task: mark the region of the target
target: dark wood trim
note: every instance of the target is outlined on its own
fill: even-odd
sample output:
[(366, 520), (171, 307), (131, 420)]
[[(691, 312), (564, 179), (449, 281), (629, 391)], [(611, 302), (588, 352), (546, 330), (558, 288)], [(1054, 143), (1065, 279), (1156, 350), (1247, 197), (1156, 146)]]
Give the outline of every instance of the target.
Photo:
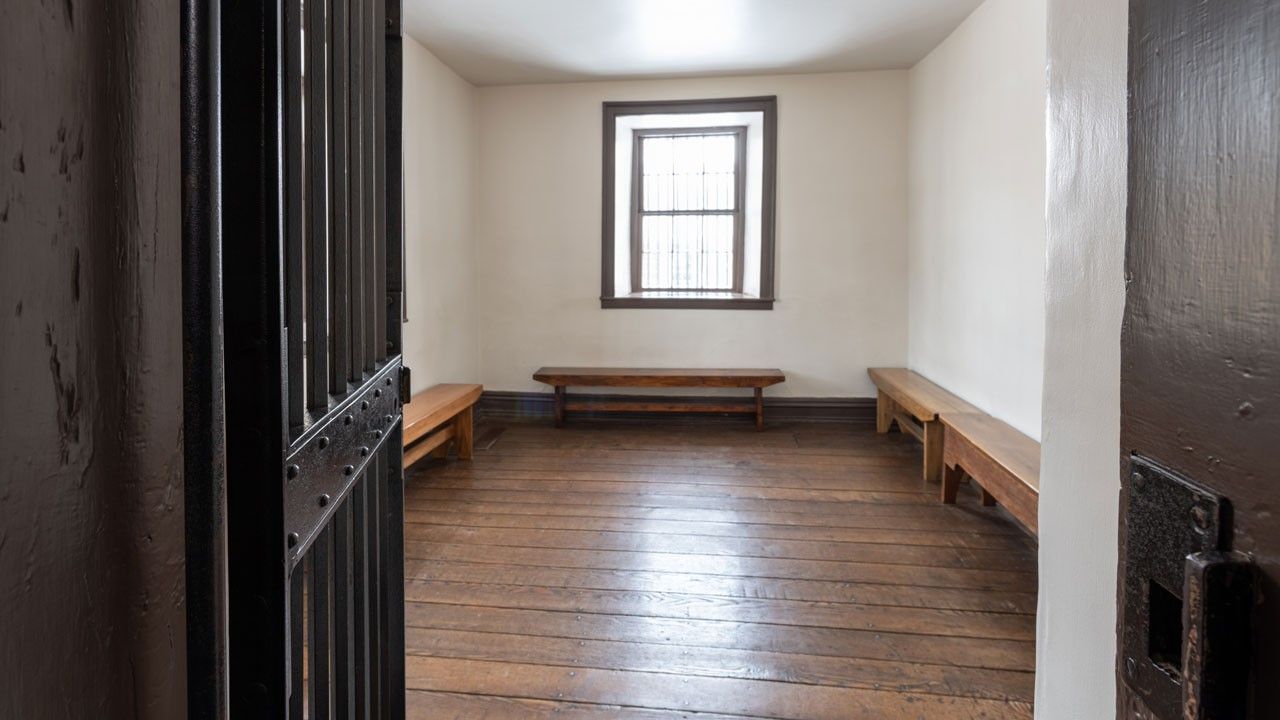
[[(605, 309), (663, 308), (668, 309), (748, 309), (771, 310), (775, 295), (775, 264), (777, 137), (777, 96), (693, 100), (605, 102), (603, 106), (603, 141), (601, 307)], [(615, 230), (616, 212), (615, 197), (616, 159), (615, 155), (617, 119), (622, 116), (653, 114), (698, 114), (699, 113), (761, 112), (764, 117), (763, 128), (764, 142), (761, 232), (761, 259), (760, 296), (736, 300), (653, 299), (640, 297), (617, 297), (614, 283), (615, 261)]]
[[(875, 398), (798, 398), (765, 396), (764, 408), (772, 422), (792, 422), (839, 423), (871, 427), (875, 421)], [(555, 417), (555, 395), (547, 392), (514, 392), (485, 390), (476, 408), (480, 419), (497, 420), (549, 420)], [(579, 413), (573, 418), (578, 422), (610, 422), (661, 419), (665, 422), (729, 422), (737, 423), (754, 422), (753, 418), (739, 413), (720, 413), (713, 411), (709, 414), (677, 418), (661, 413), (612, 412), (599, 414)], [(568, 396), (565, 403), (601, 401), (619, 402), (722, 405), (727, 401), (725, 396), (621, 395), (617, 394), (582, 394)]]
[(601, 307), (605, 309), (694, 309), (717, 310), (772, 310), (775, 300), (749, 297), (697, 297), (692, 295), (687, 297), (652, 297), (645, 294), (636, 294), (622, 297), (601, 297)]

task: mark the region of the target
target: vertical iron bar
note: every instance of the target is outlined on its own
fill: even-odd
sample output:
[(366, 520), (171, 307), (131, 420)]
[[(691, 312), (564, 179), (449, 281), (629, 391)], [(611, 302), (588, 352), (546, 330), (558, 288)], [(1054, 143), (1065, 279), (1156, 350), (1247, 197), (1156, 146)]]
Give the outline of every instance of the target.
[(333, 536), (332, 525), (324, 529), (310, 550), (308, 603), (308, 653), (307, 676), (309, 720), (329, 720), (332, 706), (331, 663), (331, 596), (333, 581), (331, 562)]
[(387, 716), (393, 718), (405, 718), (404, 593), (404, 546), (403, 535), (404, 523), (403, 494), (404, 478), (402, 464), (402, 425), (398, 421), (390, 434), (383, 450), (385, 484), (383, 525), (387, 531), (382, 549), (383, 565), (382, 575), (385, 589), (385, 632), (383, 645), (386, 649), (384, 669), (388, 691)]
[(390, 300), (387, 294), (387, 207), (386, 198), (388, 162), (386, 142), (386, 108), (385, 13), (384, 0), (374, 0), (374, 21), (372, 27), (376, 50), (371, 63), (375, 73), (374, 92), (374, 112), (375, 122), (374, 145), (377, 162), (374, 199), (375, 205), (375, 235), (376, 239), (375, 286), (372, 308), (372, 322), (375, 330), (373, 345), (375, 362), (385, 360), (388, 356), (385, 309)]
[(225, 407), (228, 549), (229, 640), (230, 718), (286, 717), (289, 679), (288, 576), (284, 559), (287, 541), (284, 523), (284, 468), (289, 416), (287, 393), (284, 317), (282, 142), (281, 122), (283, 21), (279, 3), (224, 3), (221, 8), (224, 31), (219, 39), (222, 70), (221, 96), (223, 264), (224, 280)]
[(288, 621), (289, 643), (289, 688), (288, 717), (292, 720), (304, 720), (304, 657), (305, 631), (304, 614), (305, 562), (298, 562), (289, 578), (289, 612)]
[(313, 409), (326, 409), (329, 401), (328, 350), (328, 296), (329, 174), (329, 120), (327, 51), (328, 31), (328, 4), (333, 0), (308, 0), (306, 7), (307, 22), (306, 45), (306, 127), (308, 192), (307, 303), (307, 405)]
[(382, 163), (377, 153), (376, 128), (379, 120), (375, 111), (375, 97), (377, 86), (377, 66), (381, 64), (377, 39), (383, 34), (380, 26), (376, 25), (375, 7), (381, 0), (366, 0), (364, 8), (363, 70), (364, 74), (362, 98), (363, 107), (364, 179), (363, 195), (364, 239), (363, 293), (364, 325), (364, 368), (372, 373), (379, 353), (376, 344), (377, 329), (381, 316), (381, 298), (377, 296), (376, 269), (378, 264), (377, 247), (378, 222), (376, 214), (376, 197), (379, 190), (376, 178), (378, 168)]
[(735, 143), (735, 192), (734, 203), (735, 207), (734, 222), (733, 255), (733, 292), (743, 293), (745, 260), (746, 175), (748, 171), (747, 142), (747, 129), (740, 129), (734, 133)]
[(350, 357), (349, 306), (348, 300), (350, 223), (349, 170), (349, 39), (348, 0), (332, 0), (331, 42), (330, 47), (332, 140), (331, 169), (332, 186), (331, 215), (330, 280), (331, 335), (329, 387), (330, 393), (340, 398), (346, 396)]
[(183, 480), (185, 508), (188, 720), (228, 720), (226, 492), (223, 384), (221, 175), (219, 170), (220, 60), (220, 3), (215, 1), (182, 0), (183, 245)]
[(334, 714), (337, 719), (355, 718), (354, 653), (354, 631), (352, 571), (352, 510), (354, 493), (358, 490), (353, 487), (351, 496), (343, 504), (334, 517), (332, 530), (334, 538), (333, 573), (334, 585), (333, 620)]
[(387, 297), (386, 323), (387, 357), (400, 354), (402, 345), (402, 326), (406, 301), (403, 277), (403, 163), (402, 126), (403, 122), (402, 73), (403, 49), (399, 23), (400, 9), (397, 0), (386, 0), (386, 46), (384, 87), (385, 97), (384, 114), (386, 161), (386, 190), (384, 194), (386, 209), (386, 266)]
[(354, 592), (352, 605), (354, 633), (354, 651), (353, 655), (354, 673), (354, 696), (355, 712), (352, 717), (358, 720), (366, 720), (373, 717), (370, 713), (370, 660), (369, 651), (371, 643), (368, 626), (370, 570), (367, 560), (369, 543), (368, 539), (371, 529), (368, 521), (367, 500), (370, 479), (367, 471), (358, 478), (350, 496), (352, 504), (353, 521), (352, 525), (353, 537), (352, 567)]
[(285, 0), (283, 4), (284, 18), (284, 101), (282, 106), (285, 124), (285, 166), (283, 174), (285, 193), (286, 326), (287, 330), (289, 424), (295, 428), (303, 423), (306, 399), (304, 382), (304, 286), (303, 275), (304, 253), (303, 243), (304, 223), (304, 130), (302, 77), (302, 12), (300, 0)]
[(364, 212), (366, 195), (365, 172), (369, 152), (365, 142), (366, 116), (364, 112), (365, 78), (365, 0), (350, 0), (350, 95), (351, 143), (350, 206), (350, 282), (349, 293), (350, 305), (351, 351), (349, 369), (349, 380), (356, 383), (361, 381), (365, 364), (365, 335), (367, 331), (364, 308), (364, 249), (367, 219)]
[(382, 631), (384, 595), (382, 585), (385, 581), (381, 558), (382, 535), (384, 530), (382, 519), (382, 476), (379, 460), (383, 454), (381, 450), (369, 464), (367, 472), (368, 490), (367, 505), (369, 528), (367, 536), (368, 545), (369, 591), (368, 600), (369, 674), (370, 711), (373, 718), (384, 718), (383, 701), (385, 690), (383, 679), (384, 667), (382, 656), (385, 646), (385, 636)]

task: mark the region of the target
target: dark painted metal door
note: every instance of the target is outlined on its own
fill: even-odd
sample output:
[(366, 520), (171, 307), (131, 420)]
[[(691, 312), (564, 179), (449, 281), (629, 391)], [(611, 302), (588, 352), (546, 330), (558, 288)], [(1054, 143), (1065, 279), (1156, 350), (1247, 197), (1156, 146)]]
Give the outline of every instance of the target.
[(1132, 0), (1130, 38), (1130, 186), (1127, 259), (1128, 301), (1123, 332), (1122, 443), (1124, 454), (1119, 651), (1119, 715), (1126, 718), (1260, 720), (1280, 717), (1280, 439), (1280, 4), (1269, 0)]
[(402, 489), (401, 409), (404, 381), (401, 358), (400, 10), (398, 0), (283, 0), (265, 3), (222, 0), (217, 50), (220, 67), (221, 173), (221, 287), (225, 352), (227, 640), (229, 716), (235, 718), (402, 718), (404, 714)]

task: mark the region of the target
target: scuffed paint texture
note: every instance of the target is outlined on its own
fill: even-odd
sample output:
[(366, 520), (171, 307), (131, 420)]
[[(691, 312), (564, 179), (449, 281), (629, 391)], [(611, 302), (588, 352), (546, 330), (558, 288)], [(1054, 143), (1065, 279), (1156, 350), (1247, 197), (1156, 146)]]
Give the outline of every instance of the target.
[(158, 0), (94, 1), (0, 2), (0, 308), (0, 382), (0, 616), (0, 718), (180, 718), (185, 716), (180, 251), (179, 3)]

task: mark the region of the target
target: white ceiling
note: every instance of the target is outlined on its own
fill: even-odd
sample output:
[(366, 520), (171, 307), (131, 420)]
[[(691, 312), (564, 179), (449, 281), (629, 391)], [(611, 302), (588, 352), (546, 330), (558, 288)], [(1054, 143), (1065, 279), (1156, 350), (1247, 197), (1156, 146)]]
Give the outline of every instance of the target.
[(905, 68), (913, 66), (960, 24), (982, 0), (404, 0), (407, 31), (466, 79), (478, 86), (627, 78), (809, 72)]

